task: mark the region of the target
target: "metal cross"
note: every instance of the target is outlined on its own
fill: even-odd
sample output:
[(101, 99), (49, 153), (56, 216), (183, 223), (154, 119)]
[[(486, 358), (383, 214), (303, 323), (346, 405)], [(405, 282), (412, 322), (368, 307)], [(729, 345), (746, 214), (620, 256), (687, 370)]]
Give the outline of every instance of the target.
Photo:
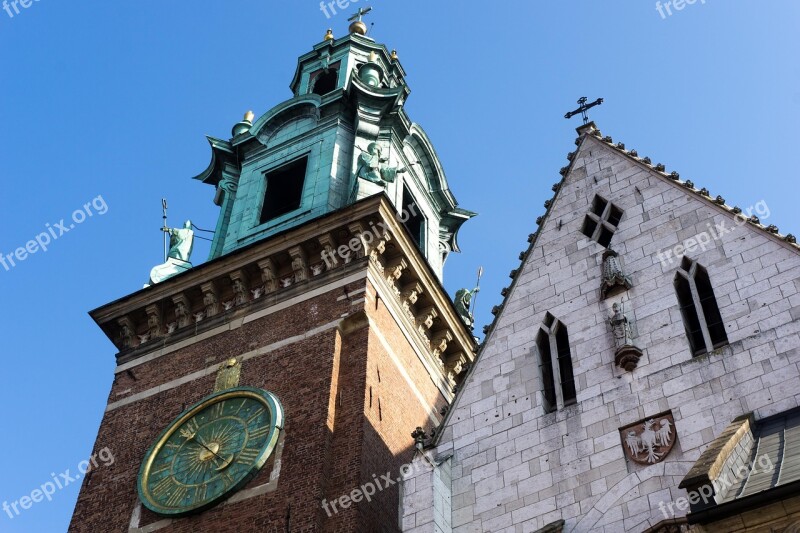
[(348, 19), (348, 21), (356, 21), (361, 22), (364, 15), (365, 15), (372, 11), (373, 7), (369, 7), (365, 9), (361, 8), (360, 7), (357, 13)]
[(587, 114), (588, 110), (603, 103), (603, 98), (599, 98), (595, 101), (587, 104), (589, 98), (585, 97), (581, 97), (577, 102), (580, 107), (574, 111), (568, 112), (565, 116), (566, 119), (569, 119), (578, 114), (581, 114), (583, 119), (583, 123), (586, 124), (589, 122), (589, 118)]

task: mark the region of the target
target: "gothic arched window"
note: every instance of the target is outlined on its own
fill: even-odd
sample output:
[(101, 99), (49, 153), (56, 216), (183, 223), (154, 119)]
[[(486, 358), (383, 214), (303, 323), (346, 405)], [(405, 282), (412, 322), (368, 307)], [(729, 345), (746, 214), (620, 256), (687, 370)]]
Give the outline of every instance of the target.
[(675, 277), (674, 283), (687, 336), (694, 356), (702, 355), (728, 344), (725, 328), (708, 274), (705, 268), (688, 257), (684, 257)]
[(576, 402), (576, 390), (567, 327), (549, 313), (547, 313), (536, 339), (537, 350), (539, 355), (542, 380), (543, 386), (544, 408), (546, 412), (551, 412)]

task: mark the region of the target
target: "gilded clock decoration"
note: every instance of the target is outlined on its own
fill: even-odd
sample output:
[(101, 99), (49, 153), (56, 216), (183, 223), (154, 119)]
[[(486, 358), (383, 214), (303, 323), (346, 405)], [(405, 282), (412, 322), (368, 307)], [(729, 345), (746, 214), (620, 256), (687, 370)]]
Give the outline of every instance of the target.
[(277, 398), (269, 392), (249, 387), (239, 387), (215, 393), (184, 412), (161, 434), (147, 454), (140, 470), (138, 488), (141, 501), (149, 509), (161, 515), (178, 516), (201, 511), (218, 503), (246, 484), (264, 465), (274, 449), (283, 426), (283, 410)]

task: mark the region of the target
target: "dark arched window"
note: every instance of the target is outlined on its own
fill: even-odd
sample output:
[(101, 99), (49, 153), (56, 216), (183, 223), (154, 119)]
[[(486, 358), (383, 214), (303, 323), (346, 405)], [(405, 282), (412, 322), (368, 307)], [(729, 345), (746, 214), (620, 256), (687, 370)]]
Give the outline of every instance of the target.
[(336, 89), (338, 82), (338, 69), (331, 69), (326, 72), (322, 72), (315, 77), (313, 81), (313, 87), (312, 92), (321, 96), (327, 94)]
[(674, 283), (688, 339), (694, 356), (703, 355), (729, 343), (725, 328), (708, 274), (705, 268), (688, 257), (684, 257), (675, 277)]
[(551, 412), (576, 402), (576, 390), (567, 327), (549, 313), (547, 313), (536, 339), (537, 350), (539, 355), (542, 380), (543, 386), (544, 408), (546, 412)]

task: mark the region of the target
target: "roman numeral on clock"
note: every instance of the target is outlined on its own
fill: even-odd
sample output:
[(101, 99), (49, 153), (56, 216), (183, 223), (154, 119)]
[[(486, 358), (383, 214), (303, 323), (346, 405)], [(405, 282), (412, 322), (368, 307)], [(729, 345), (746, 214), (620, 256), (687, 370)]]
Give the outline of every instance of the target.
[(247, 420), (248, 425), (254, 421), (259, 417), (265, 412), (265, 410), (262, 406), (261, 408), (257, 409)]
[(206, 483), (201, 485), (197, 486), (194, 498), (195, 502), (204, 501), (207, 497), (207, 487)]
[(189, 491), (185, 487), (181, 486), (177, 486), (174, 491), (169, 497), (166, 502), (168, 506), (173, 507), (178, 506), (184, 499)]
[(237, 457), (236, 462), (243, 464), (251, 464), (257, 459), (260, 454), (260, 450), (254, 449), (246, 448), (241, 451)]
[(161, 499), (162, 496), (167, 494), (167, 492), (174, 484), (172, 477), (166, 477), (162, 479), (156, 484), (152, 487), (151, 492), (154, 497)]
[(247, 432), (250, 439), (258, 439), (264, 437), (268, 435), (271, 429), (268, 425), (255, 430)]

